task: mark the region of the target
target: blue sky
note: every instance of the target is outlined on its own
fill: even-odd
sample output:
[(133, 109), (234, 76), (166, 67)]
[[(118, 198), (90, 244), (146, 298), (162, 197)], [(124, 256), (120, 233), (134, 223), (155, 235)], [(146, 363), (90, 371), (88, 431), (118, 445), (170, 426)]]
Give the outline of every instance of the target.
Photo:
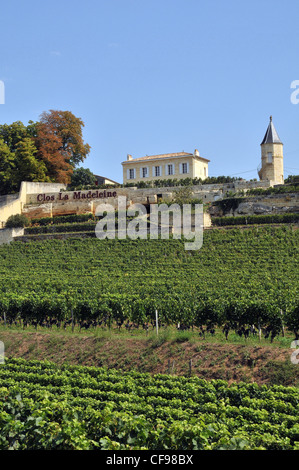
[(226, 175), (242, 176), (247, 179), (258, 178), (256, 169), (260, 162), (260, 145), (268, 125), (270, 115), (284, 145), (285, 176), (299, 173), (298, 154), (299, 106), (291, 103), (291, 82), (299, 79), (298, 61), (299, 55), (299, 0), (252, 0), (248, 2), (233, 0), (84, 0), (44, 0), (11, 0), (1, 4), (0, 17), (1, 21), (0, 36), (1, 44), (0, 79), (5, 83), (5, 104), (0, 105), (0, 123), (37, 121), (42, 112), (52, 109), (69, 110), (84, 121), (84, 139), (92, 148), (90, 154), (83, 164), (95, 173), (122, 182), (122, 163), (129, 152), (135, 158), (147, 155), (184, 151), (192, 153), (196, 147), (202, 156), (210, 160), (209, 176)]

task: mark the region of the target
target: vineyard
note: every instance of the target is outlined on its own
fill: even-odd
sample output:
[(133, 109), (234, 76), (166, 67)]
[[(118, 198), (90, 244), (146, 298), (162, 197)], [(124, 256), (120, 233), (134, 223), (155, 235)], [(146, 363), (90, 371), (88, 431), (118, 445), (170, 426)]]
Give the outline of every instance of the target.
[(242, 231), (237, 229), (205, 232), (203, 247), (197, 251), (185, 251), (183, 240), (111, 240), (85, 239), (51, 240), (27, 243), (16, 242), (0, 247), (0, 315), (3, 323), (24, 328), (28, 325), (68, 328), (72, 325), (79, 325), (83, 328), (101, 327), (108, 328), (142, 327), (147, 329), (154, 324), (157, 309), (160, 325), (178, 325), (182, 329), (197, 329), (201, 334), (219, 327), (228, 338), (231, 330), (247, 334), (262, 334), (271, 341), (288, 330), (298, 339), (299, 320), (298, 297), (298, 231), (291, 227), (258, 227)]
[[(139, 329), (141, 334), (155, 331), (157, 313), (160, 328), (186, 330), (204, 337), (211, 337), (216, 329), (228, 339), (233, 331), (245, 336), (257, 335), (272, 343), (280, 336), (297, 339), (299, 328), (298, 287), (298, 230), (292, 227), (252, 227), (242, 231), (238, 229), (205, 231), (203, 248), (197, 251), (185, 251), (183, 240), (100, 240), (96, 238), (18, 242), (0, 246), (0, 305), (1, 329), (24, 336), (24, 331), (55, 331), (66, 330), (71, 338), (83, 331), (134, 331)], [(40, 449), (184, 451), (189, 450), (299, 450), (299, 429), (298, 425), (299, 391), (298, 387), (244, 382), (228, 382), (219, 378), (207, 380), (191, 372), (183, 375), (143, 373), (131, 368), (124, 370), (111, 367), (97, 367), (19, 358), (9, 355), (0, 366), (0, 449), (34, 450)], [(60, 350), (61, 338), (55, 337), (55, 347)]]
[(269, 387), (243, 383), (228, 386), (224, 380), (207, 381), (196, 377), (177, 377), (159, 374), (155, 375), (133, 372), (124, 373), (113, 369), (65, 365), (60, 367), (51, 362), (27, 361), (20, 359), (11, 359), (0, 367), (1, 386), (0, 391), (0, 430), (0, 450), (14, 449), (21, 450), (41, 449), (120, 450), (216, 450), (220, 449), (259, 450), (299, 450), (299, 428), (298, 423), (299, 401), (299, 389), (292, 387), (275, 386)]

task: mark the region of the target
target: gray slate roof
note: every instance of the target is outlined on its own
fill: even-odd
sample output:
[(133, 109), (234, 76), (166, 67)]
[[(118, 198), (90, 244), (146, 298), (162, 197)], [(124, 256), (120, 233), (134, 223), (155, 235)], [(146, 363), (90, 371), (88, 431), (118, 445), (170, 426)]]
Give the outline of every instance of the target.
[(266, 133), (262, 142), (261, 145), (269, 143), (282, 143), (274, 126), (272, 120), (272, 116), (270, 116), (270, 122), (267, 129)]

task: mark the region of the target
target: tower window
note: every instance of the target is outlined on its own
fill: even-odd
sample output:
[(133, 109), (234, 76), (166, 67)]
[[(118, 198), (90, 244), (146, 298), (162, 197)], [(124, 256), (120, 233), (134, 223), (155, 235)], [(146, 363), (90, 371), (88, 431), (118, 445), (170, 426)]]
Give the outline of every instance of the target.
[(272, 152), (268, 152), (267, 157), (267, 161), (268, 163), (272, 163), (273, 158), (272, 157)]

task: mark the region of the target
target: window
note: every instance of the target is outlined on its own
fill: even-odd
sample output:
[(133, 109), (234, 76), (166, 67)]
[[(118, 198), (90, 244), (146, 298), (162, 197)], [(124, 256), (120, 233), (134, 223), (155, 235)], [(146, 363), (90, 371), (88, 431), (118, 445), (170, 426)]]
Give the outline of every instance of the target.
[(160, 171), (160, 166), (155, 166), (154, 171), (154, 176), (159, 177), (157, 176), (161, 176)]
[(182, 174), (188, 174), (189, 172), (189, 163), (187, 162), (183, 163), (179, 163), (179, 173)]
[(135, 177), (135, 173), (134, 169), (129, 169), (129, 179), (134, 179)]
[(147, 173), (147, 167), (143, 167), (145, 168), (142, 168), (142, 177), (144, 178), (148, 176)]
[(206, 172), (207, 174), (206, 170), (207, 170), (205, 166), (204, 168), (204, 177), (206, 177)]
[(184, 174), (188, 173), (188, 167), (187, 163), (183, 163), (182, 166), (182, 173)]
[(166, 176), (170, 176), (175, 174), (175, 168), (174, 164), (165, 164), (165, 174)]
[(268, 152), (267, 157), (267, 159), (268, 163), (272, 163), (272, 152)]

